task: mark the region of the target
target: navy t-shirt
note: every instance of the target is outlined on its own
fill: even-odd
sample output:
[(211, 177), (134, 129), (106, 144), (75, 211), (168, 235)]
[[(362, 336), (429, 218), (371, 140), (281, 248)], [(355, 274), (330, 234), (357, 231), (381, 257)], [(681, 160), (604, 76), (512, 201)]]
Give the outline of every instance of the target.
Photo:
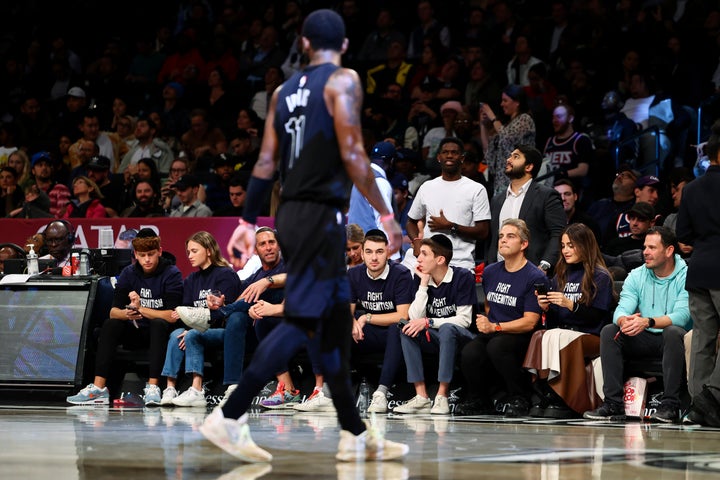
[(406, 267), (398, 263), (390, 262), (388, 274), (384, 280), (380, 278), (373, 280), (368, 276), (366, 267), (363, 263), (349, 269), (348, 274), (351, 290), (351, 298), (350, 302), (356, 304), (357, 308), (372, 314), (392, 313), (396, 311), (397, 305), (410, 304), (414, 297), (414, 285), (411, 273)]
[[(552, 316), (548, 323), (549, 327), (563, 326), (587, 333), (598, 335), (603, 326), (611, 320), (613, 303), (612, 288), (612, 279), (607, 271), (596, 269), (594, 273), (594, 281), (597, 286), (597, 293), (590, 307), (605, 311), (608, 315), (604, 315), (601, 322), (590, 321), (585, 317), (572, 312), (566, 308), (551, 306)], [(563, 290), (563, 294), (578, 304), (582, 298), (581, 285), (584, 274), (584, 267), (580, 264), (570, 266), (567, 273), (567, 280)], [(556, 290), (558, 288), (556, 276), (551, 283), (551, 287)]]
[(542, 310), (538, 304), (534, 285), (540, 283), (549, 284), (549, 280), (545, 274), (529, 261), (519, 271), (509, 272), (505, 269), (505, 261), (491, 264), (485, 267), (483, 274), (483, 286), (487, 304), (489, 304), (489, 320), (493, 323), (499, 323), (511, 321), (522, 317), (526, 311), (540, 314)]
[[(453, 272), (453, 276), (451, 282), (441, 282), (438, 286), (429, 285), (427, 290), (428, 298), (426, 306), (426, 316), (433, 319), (453, 317), (457, 315), (457, 307), (462, 306), (473, 305), (477, 303), (477, 294), (475, 288), (475, 279), (473, 274), (465, 268), (457, 268), (450, 266)], [(416, 291), (419, 286), (421, 280), (419, 276), (415, 276), (415, 283)]]

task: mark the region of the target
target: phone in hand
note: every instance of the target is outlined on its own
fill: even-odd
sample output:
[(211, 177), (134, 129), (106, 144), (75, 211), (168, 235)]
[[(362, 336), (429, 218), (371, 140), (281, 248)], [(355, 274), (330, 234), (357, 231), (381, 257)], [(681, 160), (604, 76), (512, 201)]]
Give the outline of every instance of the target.
[(548, 291), (548, 288), (546, 284), (542, 283), (537, 283), (533, 285), (536, 291), (537, 291), (538, 295), (547, 295)]
[(401, 318), (398, 323), (400, 326), (401, 329), (409, 323), (409, 320), (404, 318)]
[(127, 304), (125, 308), (131, 310), (138, 311), (138, 307), (129, 304), (128, 306)]

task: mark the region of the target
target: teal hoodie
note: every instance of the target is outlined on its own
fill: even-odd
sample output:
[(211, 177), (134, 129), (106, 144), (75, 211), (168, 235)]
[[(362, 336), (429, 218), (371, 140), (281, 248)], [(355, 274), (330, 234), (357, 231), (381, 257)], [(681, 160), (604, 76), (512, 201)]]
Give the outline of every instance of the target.
[[(666, 315), (670, 317), (672, 324), (682, 327), (689, 331), (692, 327), (692, 321), (689, 310), (688, 293), (685, 287), (687, 264), (679, 255), (675, 254), (675, 269), (668, 277), (658, 278), (652, 270), (643, 265), (632, 270), (624, 281), (620, 295), (618, 305), (613, 316), (613, 321), (616, 325), (619, 317), (626, 316), (639, 312), (642, 317), (658, 318)], [(663, 329), (647, 329), (653, 332), (661, 332)]]

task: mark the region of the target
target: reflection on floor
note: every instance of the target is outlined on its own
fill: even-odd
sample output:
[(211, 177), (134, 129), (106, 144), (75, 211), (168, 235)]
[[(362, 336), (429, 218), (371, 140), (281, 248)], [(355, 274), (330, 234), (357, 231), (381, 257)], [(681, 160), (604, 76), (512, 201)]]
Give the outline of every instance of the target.
[(0, 409), (0, 478), (5, 479), (180, 479), (354, 479), (473, 479), (480, 478), (542, 480), (569, 479), (689, 479), (716, 478), (720, 470), (720, 429), (636, 423), (601, 424), (579, 420), (558, 421), (525, 419), (508, 421), (500, 417), (404, 416), (375, 416), (374, 422), (391, 439), (408, 443), (412, 449), (403, 462), (345, 464), (334, 461), (338, 438), (337, 420), (332, 414), (304, 413), (253, 412), (250, 422), (252, 434), (256, 442), (274, 454), (273, 464), (253, 465), (243, 464), (205, 441), (197, 429), (207, 414), (205, 409), (62, 407), (37, 407), (5, 406)]

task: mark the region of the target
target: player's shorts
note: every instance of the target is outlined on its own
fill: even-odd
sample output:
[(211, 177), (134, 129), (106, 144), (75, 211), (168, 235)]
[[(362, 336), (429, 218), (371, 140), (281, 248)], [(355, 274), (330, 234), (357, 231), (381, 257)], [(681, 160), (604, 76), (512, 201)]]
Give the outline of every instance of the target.
[(350, 291), (345, 260), (346, 234), (343, 214), (339, 209), (325, 204), (301, 201), (289, 201), (282, 203), (277, 213), (275, 223), (278, 239), (287, 268), (287, 280), (285, 290), (285, 317), (318, 318), (328, 316), (333, 306), (342, 303), (349, 303)]

